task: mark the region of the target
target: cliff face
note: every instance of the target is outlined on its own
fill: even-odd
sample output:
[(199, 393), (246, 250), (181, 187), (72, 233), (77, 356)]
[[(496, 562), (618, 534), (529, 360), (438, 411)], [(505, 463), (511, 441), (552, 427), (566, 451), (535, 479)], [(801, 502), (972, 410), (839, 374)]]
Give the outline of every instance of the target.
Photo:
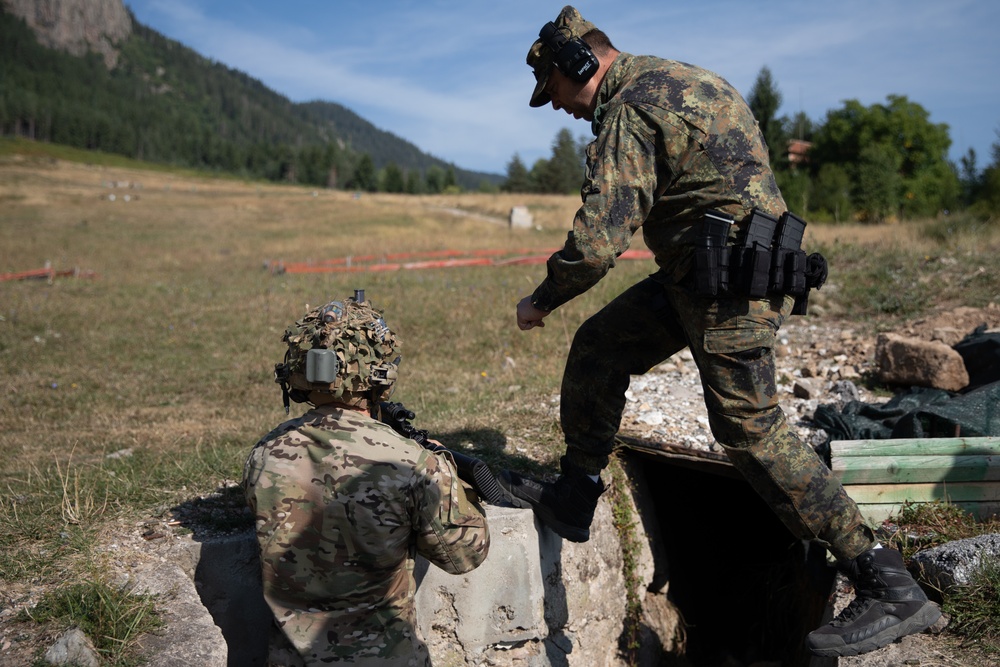
[(20, 17), (32, 28), (41, 44), (66, 51), (75, 56), (81, 56), (92, 50), (100, 53), (109, 69), (114, 68), (117, 63), (118, 53), (116, 46), (126, 39), (132, 32), (132, 22), (122, 0), (0, 0), (1, 4), (7, 12)]

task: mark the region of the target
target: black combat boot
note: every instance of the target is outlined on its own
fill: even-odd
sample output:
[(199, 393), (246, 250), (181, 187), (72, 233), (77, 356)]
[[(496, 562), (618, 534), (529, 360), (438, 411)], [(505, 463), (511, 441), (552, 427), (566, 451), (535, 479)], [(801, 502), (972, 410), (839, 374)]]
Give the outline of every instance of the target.
[(575, 542), (585, 542), (589, 540), (590, 528), (599, 497), (606, 490), (602, 481), (595, 481), (563, 457), (561, 461), (562, 475), (554, 482), (541, 482), (504, 469), (497, 478), (500, 485), (511, 494), (519, 505), (524, 508), (531, 507), (540, 520), (563, 538)]
[(842, 571), (855, 585), (855, 599), (830, 623), (810, 633), (806, 639), (812, 654), (826, 657), (859, 655), (887, 645), (904, 636), (921, 632), (936, 622), (942, 616), (938, 606), (929, 600), (905, 567), (901, 553), (891, 547), (868, 550), (842, 566)]

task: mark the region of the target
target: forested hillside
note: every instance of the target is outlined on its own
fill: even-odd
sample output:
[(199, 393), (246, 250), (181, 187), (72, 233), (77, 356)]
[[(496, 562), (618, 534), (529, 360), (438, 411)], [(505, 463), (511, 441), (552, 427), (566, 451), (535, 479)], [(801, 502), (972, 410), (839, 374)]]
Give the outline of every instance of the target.
[(0, 133), (107, 152), (149, 161), (312, 185), (373, 190), (385, 185), (378, 176), (390, 175), (389, 190), (437, 191), (451, 184), (470, 190), (499, 183), (501, 176), (467, 171), (421, 152), (416, 146), (373, 125), (339, 104), (320, 101), (296, 104), (246, 74), (213, 61), (133, 20), (133, 32), (121, 45), (117, 66), (110, 70), (96, 52), (79, 57), (40, 45), (34, 33), (22, 20), (0, 7)]

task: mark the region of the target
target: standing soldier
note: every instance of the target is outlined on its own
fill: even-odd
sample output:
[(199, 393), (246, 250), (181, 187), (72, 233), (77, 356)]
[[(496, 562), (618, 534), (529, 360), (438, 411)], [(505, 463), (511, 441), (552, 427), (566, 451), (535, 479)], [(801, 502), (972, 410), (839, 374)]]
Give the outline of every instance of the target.
[(358, 291), (354, 297), (313, 309), (286, 331), (282, 340), (289, 346), (283, 363), (275, 365), (275, 377), (282, 387), (287, 412), (289, 399), (312, 406), (303, 416), (282, 423), (259, 441), (249, 455), (243, 476), (247, 501), (254, 512), (261, 557), (263, 593), (280, 629), (299, 655), (294, 664), (314, 665), (342, 662), (373, 667), (430, 667), (429, 651), (416, 634), (413, 567), (416, 553), (453, 575), (468, 572), (479, 566), (488, 555), (489, 535), (484, 512), (470, 488), (459, 479), (453, 460), (446, 452), (435, 453), (402, 436), (372, 414), (398, 377), (400, 339), (388, 328), (380, 312)]
[(588, 541), (594, 510), (605, 487), (600, 479), (619, 427), (631, 375), (642, 374), (688, 346), (700, 371), (711, 430), (735, 466), (795, 536), (824, 543), (856, 586), (856, 599), (838, 618), (808, 636), (809, 649), (820, 656), (846, 656), (867, 652), (932, 625), (940, 614), (906, 570), (898, 550), (880, 548), (852, 500), (819, 457), (791, 431), (778, 404), (774, 352), (777, 331), (796, 305), (803, 306), (810, 287), (820, 287), (826, 275), (821, 255), (806, 257), (799, 247), (804, 222), (788, 214), (768, 161), (768, 153), (752, 113), (735, 88), (714, 73), (685, 63), (618, 52), (606, 35), (569, 6), (542, 28), (526, 59), (537, 80), (529, 102), (533, 108), (548, 105), (590, 123), (596, 138), (587, 148), (583, 200), (563, 248), (548, 258), (546, 278), (516, 306), (517, 324), (522, 331), (542, 326), (550, 312), (593, 286), (611, 269), (639, 227), (660, 269), (617, 297), (578, 328), (568, 356), (561, 391), (561, 424), (567, 446), (556, 482), (540, 482), (506, 470), (500, 475), (504, 486), (564, 539)]

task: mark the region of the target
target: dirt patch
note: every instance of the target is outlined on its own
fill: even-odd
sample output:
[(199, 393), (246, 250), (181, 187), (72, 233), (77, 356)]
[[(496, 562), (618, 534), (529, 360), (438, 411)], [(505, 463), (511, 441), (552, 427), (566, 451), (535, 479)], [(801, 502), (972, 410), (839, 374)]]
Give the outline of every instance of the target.
[(984, 308), (958, 307), (943, 311), (914, 321), (899, 329), (898, 333), (914, 337), (932, 340), (938, 340), (952, 346), (977, 328), (984, 325), (988, 330), (1000, 328), (1000, 305), (992, 303)]

